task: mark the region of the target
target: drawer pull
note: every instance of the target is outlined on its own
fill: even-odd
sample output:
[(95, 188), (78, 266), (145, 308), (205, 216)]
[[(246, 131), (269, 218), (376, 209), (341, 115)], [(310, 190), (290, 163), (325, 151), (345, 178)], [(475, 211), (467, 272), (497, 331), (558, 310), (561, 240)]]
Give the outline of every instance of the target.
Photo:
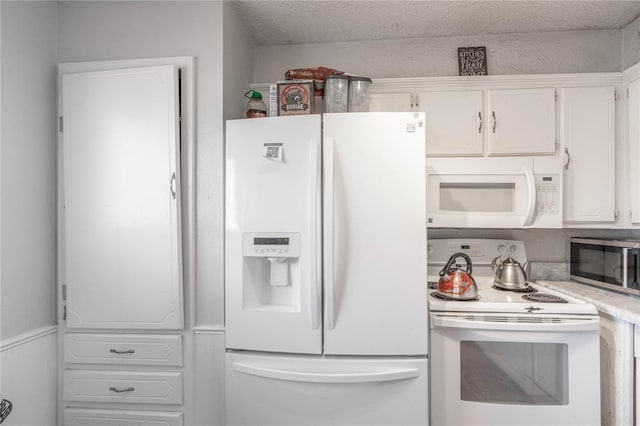
[(109, 353), (120, 354), (134, 354), (135, 352), (135, 350), (131, 349), (122, 351), (115, 349), (110, 349)]
[(131, 392), (135, 391), (135, 388), (133, 387), (121, 388), (112, 387), (108, 387), (110, 391), (118, 393)]

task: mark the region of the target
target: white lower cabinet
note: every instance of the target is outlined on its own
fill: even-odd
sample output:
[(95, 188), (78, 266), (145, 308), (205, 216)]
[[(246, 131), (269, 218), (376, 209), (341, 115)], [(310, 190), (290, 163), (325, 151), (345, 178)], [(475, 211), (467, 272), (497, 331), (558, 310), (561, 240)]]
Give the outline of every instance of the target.
[(634, 340), (634, 325), (625, 321), (600, 312), (601, 336), (601, 365), (600, 369), (601, 379), (601, 422), (602, 426), (632, 425), (634, 421), (634, 350), (633, 344)]
[(128, 403), (182, 404), (182, 372), (105, 371), (101, 370), (64, 370), (63, 397), (65, 401), (109, 402)]
[(183, 414), (179, 412), (139, 411), (106, 410), (84, 409), (76, 409), (70, 408), (64, 410), (64, 426), (138, 426), (142, 425), (147, 426), (183, 426)]
[(183, 362), (182, 345), (182, 335), (136, 335), (72, 333), (65, 333), (64, 338), (64, 359), (66, 363), (128, 365), (135, 365), (182, 366)]

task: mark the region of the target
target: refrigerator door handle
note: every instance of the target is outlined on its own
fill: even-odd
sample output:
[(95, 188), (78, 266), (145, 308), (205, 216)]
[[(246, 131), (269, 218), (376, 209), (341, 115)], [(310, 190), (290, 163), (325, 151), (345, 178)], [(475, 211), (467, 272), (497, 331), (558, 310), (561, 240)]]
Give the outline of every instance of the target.
[(321, 281), (321, 275), (319, 265), (321, 265), (321, 237), (320, 233), (321, 229), (318, 220), (320, 214), (319, 210), (320, 206), (319, 199), (321, 193), (320, 176), (320, 157), (321, 153), (319, 140), (312, 139), (309, 154), (309, 180), (310, 184), (309, 193), (309, 215), (310, 257), (311, 261), (309, 297), (310, 309), (310, 320), (312, 329), (319, 329), (321, 316), (320, 306), (321, 300), (320, 289)]
[(237, 362), (232, 363), (233, 370), (246, 374), (254, 376), (279, 380), (310, 383), (342, 383), (346, 384), (361, 383), (384, 382), (412, 379), (420, 376), (420, 371), (416, 368), (398, 368), (381, 371), (363, 371), (351, 373), (292, 371), (266, 367)]
[(335, 327), (335, 299), (334, 276), (334, 171), (334, 139), (329, 137), (325, 141), (324, 163), (325, 167), (324, 182), (324, 258), (324, 280), (326, 315), (326, 325), (328, 330), (333, 330)]

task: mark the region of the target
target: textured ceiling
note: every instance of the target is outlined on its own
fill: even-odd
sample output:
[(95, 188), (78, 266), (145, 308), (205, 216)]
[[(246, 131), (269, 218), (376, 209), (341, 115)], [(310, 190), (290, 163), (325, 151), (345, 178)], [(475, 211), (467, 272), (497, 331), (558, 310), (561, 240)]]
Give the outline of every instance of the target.
[(234, 7), (252, 35), (257, 45), (299, 44), (350, 41), (473, 35), (623, 28), (640, 15), (640, 0), (630, 1), (584, 1), (580, 0), (546, 1), (521, 0), (517, 1), (468, 0), (449, 1), (425, 0), (408, 1), (402, 0), (371, 1), (333, 0), (233, 0)]

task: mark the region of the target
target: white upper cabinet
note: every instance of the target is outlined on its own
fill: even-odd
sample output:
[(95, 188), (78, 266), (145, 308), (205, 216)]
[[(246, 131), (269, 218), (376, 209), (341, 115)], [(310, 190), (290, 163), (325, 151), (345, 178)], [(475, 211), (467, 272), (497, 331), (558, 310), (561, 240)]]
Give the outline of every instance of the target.
[(370, 93), (369, 111), (374, 112), (409, 112), (413, 111), (415, 105), (414, 102), (414, 97), (409, 93), (398, 92), (396, 93)]
[(534, 88), (527, 89), (487, 90), (488, 106), (487, 113), (488, 155), (492, 156), (511, 155), (528, 155), (555, 154), (555, 88)]
[(640, 78), (628, 84), (627, 126), (630, 154), (630, 166), (629, 168), (630, 178), (631, 223), (635, 225), (640, 224), (640, 174), (638, 165), (640, 165)]
[(67, 327), (131, 329), (181, 329), (183, 324), (180, 214), (180, 191), (178, 101), (178, 81), (177, 68), (170, 65), (119, 70), (64, 74), (62, 81), (62, 106), (64, 125), (62, 136), (63, 199), (64, 207), (62, 276), (66, 291)]
[(483, 90), (470, 90), (468, 91), (443, 91), (418, 93), (418, 109), (426, 113), (426, 156), (481, 156), (483, 152), (483, 130), (486, 118), (483, 114)]
[(615, 215), (615, 87), (592, 87), (562, 88), (561, 93), (561, 137), (565, 159), (565, 204), (565, 222), (614, 222)]

